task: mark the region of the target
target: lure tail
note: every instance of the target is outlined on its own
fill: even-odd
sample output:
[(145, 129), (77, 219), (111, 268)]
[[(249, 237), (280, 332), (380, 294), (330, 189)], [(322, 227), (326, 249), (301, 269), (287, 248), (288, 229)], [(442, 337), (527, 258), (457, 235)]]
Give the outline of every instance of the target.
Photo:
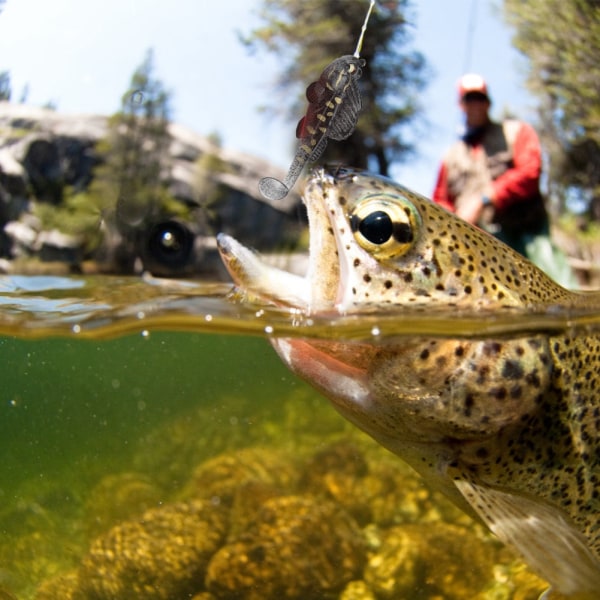
[(283, 182), (273, 177), (265, 177), (259, 180), (259, 190), (263, 197), (272, 201), (276, 201), (286, 197), (290, 190), (290, 188)]

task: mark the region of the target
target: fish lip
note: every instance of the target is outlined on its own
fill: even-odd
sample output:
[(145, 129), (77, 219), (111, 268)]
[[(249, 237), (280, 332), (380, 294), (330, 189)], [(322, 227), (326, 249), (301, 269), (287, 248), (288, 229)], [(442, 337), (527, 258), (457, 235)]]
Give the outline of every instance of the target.
[(351, 175), (345, 167), (325, 165), (313, 168), (310, 172), (303, 196), (303, 200), (307, 210), (309, 225), (309, 263), (307, 278), (311, 296), (309, 310), (310, 314), (339, 312), (338, 305), (347, 278), (344, 273), (341, 248), (336, 221), (336, 203), (338, 183)]
[(280, 306), (292, 307), (311, 315), (343, 312), (339, 304), (348, 280), (348, 267), (344, 265), (342, 245), (339, 235), (337, 220), (342, 209), (338, 200), (338, 184), (349, 180), (356, 174), (356, 170), (335, 166), (314, 168), (309, 173), (302, 198), (306, 208), (309, 225), (309, 238), (308, 267), (306, 275), (302, 277), (269, 266), (260, 256), (231, 237), (222, 233), (217, 235), (217, 246), (224, 264), (239, 289)]
[[(349, 246), (354, 244), (348, 213), (349, 207), (347, 201), (360, 191), (351, 187), (365, 170), (338, 165), (325, 165), (312, 170), (305, 190), (304, 199), (309, 219), (310, 242), (309, 273), (308, 279), (311, 287), (312, 301), (311, 305), (315, 312), (345, 314), (353, 310), (353, 303), (349, 288), (351, 284), (353, 268), (349, 261)], [(314, 215), (320, 212), (326, 216), (327, 221), (323, 218), (319, 228), (332, 235), (325, 240), (328, 243), (319, 245), (318, 233), (313, 231), (319, 227), (311, 227)], [(335, 286), (331, 280), (329, 285), (324, 286), (319, 277), (319, 272), (329, 274), (330, 279), (335, 278)], [(341, 196), (349, 196), (344, 201)]]

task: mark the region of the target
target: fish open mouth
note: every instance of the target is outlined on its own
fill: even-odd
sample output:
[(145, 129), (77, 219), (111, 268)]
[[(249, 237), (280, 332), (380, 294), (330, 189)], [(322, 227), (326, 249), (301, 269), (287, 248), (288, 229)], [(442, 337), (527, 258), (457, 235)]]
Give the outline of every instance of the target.
[(333, 172), (323, 168), (313, 170), (308, 179), (303, 196), (307, 211), (309, 226), (309, 256), (307, 272), (303, 277), (266, 264), (257, 253), (244, 246), (227, 234), (217, 234), (217, 244), (222, 260), (238, 288), (263, 300), (282, 306), (292, 307), (309, 314), (334, 311), (344, 288), (346, 269), (342, 259), (343, 253), (338, 251), (340, 240), (340, 219), (345, 219), (340, 203), (336, 199), (336, 180), (339, 176), (339, 171)]

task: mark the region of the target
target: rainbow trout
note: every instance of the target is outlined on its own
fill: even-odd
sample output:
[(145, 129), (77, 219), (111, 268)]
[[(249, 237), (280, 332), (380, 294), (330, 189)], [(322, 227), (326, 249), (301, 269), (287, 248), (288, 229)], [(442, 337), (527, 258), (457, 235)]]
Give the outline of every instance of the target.
[[(291, 338), (272, 340), (275, 348), (287, 366), (327, 396), (342, 414), (420, 472), (430, 485), (446, 493), (456, 504), (485, 523), (502, 541), (514, 547), (557, 593), (574, 598), (600, 598), (600, 333), (534, 331), (510, 337), (453, 339), (420, 337), (376, 342)], [(331, 173), (321, 169), (312, 174), (305, 191), (310, 233), (310, 256), (307, 277), (299, 277), (263, 264), (258, 256), (228, 236), (219, 235), (220, 254), (239, 288), (279, 306), (288, 306), (309, 315), (365, 313), (397, 311), (400, 319), (408, 306), (431, 309), (508, 312), (514, 310), (538, 311), (600, 309), (600, 295), (566, 291), (520, 255), (491, 236), (455, 217), (430, 201), (380, 177), (345, 169)]]

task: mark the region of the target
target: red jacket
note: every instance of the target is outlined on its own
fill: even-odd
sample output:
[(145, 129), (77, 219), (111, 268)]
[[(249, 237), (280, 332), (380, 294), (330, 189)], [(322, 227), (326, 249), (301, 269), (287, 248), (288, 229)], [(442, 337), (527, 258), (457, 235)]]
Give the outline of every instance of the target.
[[(539, 195), (539, 181), (541, 170), (541, 150), (538, 137), (534, 129), (530, 125), (520, 122), (512, 147), (512, 159), (513, 165), (491, 182), (493, 192), (491, 198), (496, 209), (503, 209), (513, 204)], [(454, 213), (455, 199), (449, 190), (447, 166), (444, 160), (440, 167), (433, 195), (433, 200)], [(474, 156), (483, 151), (483, 145), (480, 143), (469, 147), (469, 152)], [(467, 144), (461, 140), (457, 144)]]

